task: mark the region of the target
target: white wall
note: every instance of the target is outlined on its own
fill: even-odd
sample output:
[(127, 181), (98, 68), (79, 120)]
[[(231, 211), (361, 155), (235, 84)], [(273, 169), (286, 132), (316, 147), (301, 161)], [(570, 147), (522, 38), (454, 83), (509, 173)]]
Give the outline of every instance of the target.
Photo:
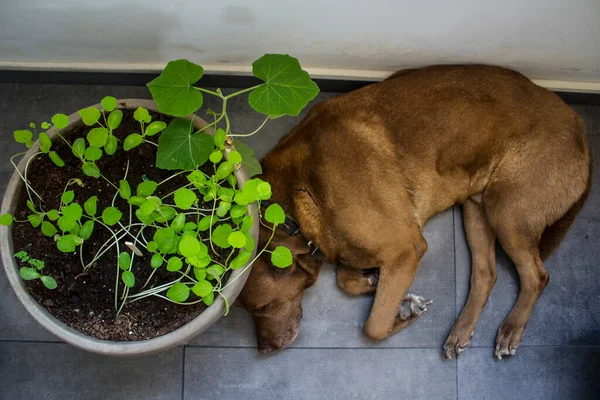
[(500, 1), (470, 0), (318, 0), (291, 1), (281, 0), (94, 0), (0, 0), (0, 66), (48, 67), (52, 68), (158, 70), (170, 59), (187, 58), (215, 70), (238, 70), (266, 52), (286, 52), (299, 58), (304, 66), (330, 69), (318, 73), (340, 75), (335, 69), (351, 70), (340, 74), (377, 77), (399, 68), (439, 63), (480, 62), (512, 67), (534, 78), (600, 82), (600, 0), (506, 0)]

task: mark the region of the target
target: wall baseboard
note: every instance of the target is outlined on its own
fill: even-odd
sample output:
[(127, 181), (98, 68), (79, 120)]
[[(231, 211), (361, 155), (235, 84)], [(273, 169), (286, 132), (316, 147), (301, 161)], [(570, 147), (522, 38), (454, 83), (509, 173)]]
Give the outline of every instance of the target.
[[(118, 63), (70, 63), (48, 62), (43, 63), (29, 62), (18, 62), (0, 61), (0, 74), (5, 74), (9, 71), (18, 72), (92, 73), (113, 74), (144, 74), (148, 76), (156, 76), (165, 65), (158, 63), (136, 64)], [(384, 79), (396, 71), (360, 70), (329, 68), (315, 68), (307, 67), (306, 69), (314, 79), (329, 80), (338, 80), (362, 82), (374, 82)], [(554, 91), (582, 93), (600, 93), (600, 82), (547, 79), (533, 77), (532, 79), (536, 84)], [(226, 65), (204, 65), (205, 74), (215, 76), (221, 75), (228, 76), (250, 76), (252, 69), (248, 66)], [(2, 81), (6, 80), (0, 77)]]

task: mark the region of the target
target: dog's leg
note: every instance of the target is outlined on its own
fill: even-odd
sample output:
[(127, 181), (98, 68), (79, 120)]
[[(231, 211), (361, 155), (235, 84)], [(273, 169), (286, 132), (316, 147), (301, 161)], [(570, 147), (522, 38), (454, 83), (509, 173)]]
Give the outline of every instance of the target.
[(456, 358), (469, 344), (475, 328), (476, 323), (488, 299), (490, 293), (496, 281), (495, 242), (496, 238), (487, 221), (483, 207), (480, 203), (470, 199), (464, 205), (464, 226), (471, 253), (472, 262), (471, 283), (468, 299), (459, 317), (455, 323), (444, 345), (444, 356), (448, 359)]
[(384, 262), (380, 269), (380, 277), (373, 307), (364, 328), (365, 334), (374, 340), (383, 340), (395, 332), (407, 326), (416, 320), (421, 313), (412, 313), (406, 319), (402, 319), (401, 305), (418, 269), (420, 260), (427, 248), (426, 240), (418, 232), (418, 243), (397, 252), (381, 258)]
[(379, 278), (379, 268), (374, 268), (359, 270), (343, 265), (339, 265), (336, 270), (337, 280), (338, 287), (344, 291), (347, 295), (359, 295), (373, 293), (376, 291), (377, 285)]

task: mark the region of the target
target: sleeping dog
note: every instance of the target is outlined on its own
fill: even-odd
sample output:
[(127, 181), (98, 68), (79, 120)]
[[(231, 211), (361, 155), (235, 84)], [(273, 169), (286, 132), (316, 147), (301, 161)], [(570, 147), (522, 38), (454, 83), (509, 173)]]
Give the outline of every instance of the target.
[(317, 244), (326, 261), (338, 264), (337, 277), (338, 287), (352, 295), (376, 293), (372, 310), (364, 326), (365, 335), (380, 341), (413, 322), (425, 310), (426, 301), (407, 292), (428, 246), (421, 229), (432, 216), (458, 203), (464, 206), (464, 226), (472, 257), (471, 286), (467, 302), (444, 344), (445, 358), (456, 358), (467, 346), (496, 279), (494, 243), (498, 240), (515, 265), (521, 282), (517, 302), (498, 330), (495, 356), (514, 355), (536, 302), (550, 279), (542, 261), (559, 245), (587, 197), (591, 182), (591, 161), (583, 126), (578, 116), (559, 97), (513, 71), (497, 67), (471, 66), (440, 66), (401, 71), (383, 81), (327, 101), (313, 108), (304, 120), (277, 144), (262, 160), (263, 179), (272, 185), (273, 199), (299, 224), (302, 236), (292, 236), (280, 231), (275, 241), (291, 247), (296, 263), (287, 271), (274, 268), (266, 257), (256, 262), (239, 301), (253, 316), (262, 352), (286, 347), (296, 338), (302, 313), (301, 302), (304, 289), (315, 282), (320, 264), (310, 256), (308, 241)]

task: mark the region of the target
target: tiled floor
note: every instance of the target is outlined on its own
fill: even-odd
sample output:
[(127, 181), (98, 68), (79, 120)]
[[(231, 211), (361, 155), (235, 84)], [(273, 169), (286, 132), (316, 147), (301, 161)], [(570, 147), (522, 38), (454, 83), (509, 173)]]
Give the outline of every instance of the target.
[[(376, 343), (365, 338), (360, 330), (372, 303), (372, 298), (348, 298), (336, 288), (333, 267), (324, 266), (318, 284), (305, 295), (301, 334), (292, 349), (264, 357), (257, 353), (250, 319), (243, 310), (237, 309), (189, 345), (160, 355), (138, 359), (115, 359), (88, 354), (59, 342), (33, 321), (17, 301), (4, 275), (0, 272), (0, 399), (7, 399), (308, 399), (446, 399), (573, 399), (600, 398), (600, 217), (600, 184), (596, 184), (590, 198), (565, 242), (546, 264), (551, 276), (550, 283), (538, 303), (516, 357), (498, 361), (492, 358), (496, 331), (516, 298), (518, 283), (512, 264), (500, 250), (498, 257), (498, 282), (477, 327), (471, 346), (457, 362), (441, 360), (441, 346), (467, 296), (469, 284), (469, 254), (463, 233), (460, 209), (448, 210), (435, 218), (427, 225), (425, 234), (430, 247), (411, 290), (434, 300), (427, 313), (412, 326), (382, 343)], [(12, 131), (27, 126), (30, 119), (45, 120), (56, 112), (69, 113), (111, 94), (119, 98), (150, 97), (144, 87), (131, 87), (0, 84), (0, 193), (4, 192), (11, 170), (8, 158), (18, 149), (12, 140)], [(282, 118), (270, 122), (262, 132), (249, 140), (261, 156), (300, 120), (292, 118)], [(600, 161), (600, 107), (576, 106), (576, 110), (584, 119), (596, 159)], [(242, 98), (228, 106), (233, 112), (233, 126), (240, 131), (252, 131), (262, 119), (253, 114)], [(595, 182), (600, 182), (599, 165), (595, 170)], [(336, 94), (320, 94), (317, 102)]]

